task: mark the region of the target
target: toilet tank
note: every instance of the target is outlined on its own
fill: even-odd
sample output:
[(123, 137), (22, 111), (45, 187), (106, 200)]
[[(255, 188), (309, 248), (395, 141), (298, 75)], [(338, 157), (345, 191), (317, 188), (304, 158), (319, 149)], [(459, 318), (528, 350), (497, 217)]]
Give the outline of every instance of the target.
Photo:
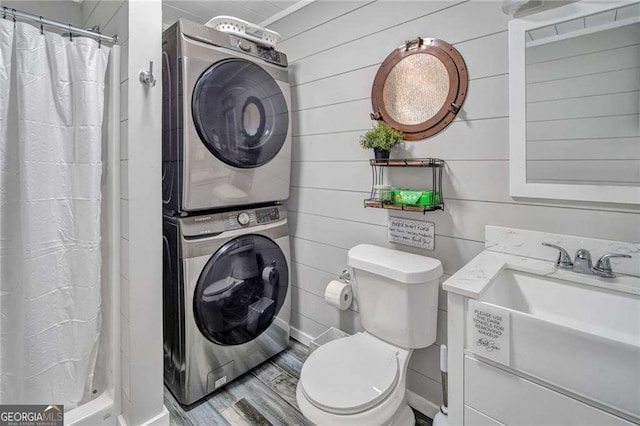
[(420, 348), (432, 345), (436, 340), (439, 280), (444, 271), (440, 260), (372, 245), (364, 244), (353, 247), (348, 253), (348, 265), (353, 268), (354, 275), (353, 286), (363, 326), (366, 331), (392, 344), (405, 348)]

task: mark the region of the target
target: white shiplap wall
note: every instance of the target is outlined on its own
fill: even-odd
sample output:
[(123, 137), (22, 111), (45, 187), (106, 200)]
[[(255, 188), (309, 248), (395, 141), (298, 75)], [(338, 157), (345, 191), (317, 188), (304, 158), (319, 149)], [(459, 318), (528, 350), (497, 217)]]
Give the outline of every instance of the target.
[[(162, 15), (160, 2), (147, 2), (123, 0), (86, 0), (82, 3), (83, 23), (86, 27), (99, 25), (102, 32), (109, 35), (118, 34), (121, 48), (120, 79), (120, 225), (121, 286), (120, 290), (122, 419), (128, 424), (168, 424), (168, 416), (163, 406), (162, 347), (162, 328), (158, 326), (162, 320), (161, 290), (158, 286), (162, 279), (161, 226), (161, 204), (153, 202), (161, 198), (160, 162), (161, 154), (159, 143), (161, 128), (161, 85), (148, 90), (138, 82), (138, 71), (147, 68), (150, 60), (160, 65), (161, 47)], [(161, 66), (155, 66), (153, 74), (161, 82)]]
[(553, 37), (541, 40), (547, 43), (526, 47), (527, 115), (527, 182), (549, 182), (615, 185), (638, 185), (640, 181), (640, 124), (639, 119), (640, 95), (640, 24), (636, 23), (553, 42)]
[(127, 403), (131, 402), (130, 379), (130, 356), (129, 333), (130, 326), (129, 322), (128, 259), (129, 254), (128, 245), (128, 204), (126, 170), (127, 149), (126, 144), (128, 135), (127, 128), (128, 119), (127, 106), (128, 92), (127, 88), (128, 74), (127, 70), (128, 58), (125, 47), (128, 43), (128, 2), (124, 0), (113, 1), (103, 0), (92, 0), (82, 2), (82, 26), (87, 28), (97, 25), (104, 34), (112, 35), (117, 34), (121, 48), (120, 69), (120, 153), (121, 157), (120, 166), (120, 204), (121, 216), (120, 221), (121, 227), (120, 240), (121, 274), (120, 280), (121, 286), (120, 294), (121, 298), (120, 318), (121, 328), (121, 379), (122, 399)]
[[(633, 207), (567, 203), (550, 205), (528, 200), (515, 200), (509, 196), (507, 16), (501, 13), (501, 1), (375, 1), (343, 2), (319, 0), (269, 26), (284, 36), (279, 48), (289, 55), (293, 102), (293, 157), (291, 198), (288, 202), (292, 247), (293, 327), (313, 338), (333, 325), (351, 333), (361, 329), (358, 313), (353, 309), (342, 312), (326, 305), (322, 297), (326, 284), (345, 267), (348, 248), (360, 243), (374, 243), (441, 259), (445, 270), (445, 279), (484, 249), (484, 226), (488, 224), (634, 242), (640, 242), (640, 213)], [(358, 137), (371, 126), (368, 116), (371, 111), (370, 88), (378, 66), (395, 47), (418, 36), (440, 38), (453, 44), (465, 58), (470, 74), (469, 96), (456, 121), (443, 132), (425, 141), (406, 143), (395, 156), (438, 157), (447, 161), (444, 183), (446, 210), (425, 215), (362, 208), (370, 189), (371, 172), (367, 161), (371, 154), (358, 146)], [(386, 225), (389, 215), (436, 222), (436, 244), (434, 252), (389, 244)], [(439, 404), (441, 396), (437, 345), (414, 353), (407, 382), (410, 389), (428, 401)], [(428, 177), (428, 171), (416, 169), (391, 170), (390, 179), (396, 186), (421, 187)], [(446, 342), (446, 298), (440, 297), (437, 344)]]

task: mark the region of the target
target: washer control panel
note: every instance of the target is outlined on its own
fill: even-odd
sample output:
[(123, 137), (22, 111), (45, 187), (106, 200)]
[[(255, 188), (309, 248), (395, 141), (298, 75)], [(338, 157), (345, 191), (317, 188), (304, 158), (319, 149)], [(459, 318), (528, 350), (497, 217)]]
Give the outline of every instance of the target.
[(218, 234), (228, 231), (250, 228), (256, 226), (265, 225), (280, 221), (287, 218), (287, 212), (284, 206), (279, 205), (275, 206), (263, 207), (253, 209), (216, 213), (205, 214), (180, 218), (179, 219), (182, 232), (185, 237), (203, 237), (209, 235)]
[(277, 207), (270, 207), (272, 208), (259, 209), (255, 211), (258, 224), (259, 223), (265, 223), (281, 219), (280, 218), (279, 211)]
[(286, 217), (283, 212), (284, 208), (281, 206), (272, 206), (274, 207), (257, 208), (259, 209), (231, 212), (227, 213), (228, 217), (229, 229), (232, 230), (246, 228), (253, 226), (261, 225), (280, 220), (284, 217)]
[(228, 212), (229, 229), (232, 230), (239, 229), (251, 226), (254, 226), (258, 224), (256, 218), (255, 211), (251, 210), (239, 212)]

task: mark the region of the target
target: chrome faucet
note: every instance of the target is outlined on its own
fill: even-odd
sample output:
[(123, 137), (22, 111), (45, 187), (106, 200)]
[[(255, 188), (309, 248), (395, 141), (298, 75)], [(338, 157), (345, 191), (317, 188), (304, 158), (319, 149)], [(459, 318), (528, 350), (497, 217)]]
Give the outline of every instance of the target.
[(573, 271), (581, 274), (592, 275), (609, 278), (615, 278), (610, 261), (611, 258), (631, 258), (632, 256), (626, 254), (608, 253), (601, 256), (594, 267), (592, 261), (592, 257), (588, 250), (582, 249), (577, 250), (574, 261), (571, 261), (571, 257), (565, 249), (557, 245), (542, 242), (543, 246), (551, 247), (559, 250), (559, 255), (555, 267)]
[(575, 255), (574, 262), (573, 271), (578, 273), (590, 275), (593, 274), (593, 267), (591, 254), (585, 249), (578, 249)]

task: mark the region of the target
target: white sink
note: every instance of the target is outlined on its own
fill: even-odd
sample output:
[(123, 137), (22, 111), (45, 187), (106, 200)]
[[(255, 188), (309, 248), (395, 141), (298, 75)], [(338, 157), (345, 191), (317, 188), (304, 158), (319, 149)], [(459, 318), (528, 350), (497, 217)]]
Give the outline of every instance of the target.
[(533, 273), (508, 268), (501, 271), (491, 282), (477, 300), (507, 309), (510, 313), (511, 322), (510, 339), (510, 367), (592, 402), (608, 410), (636, 421), (640, 420), (640, 296)]
[(633, 295), (540, 275), (512, 269), (505, 269), (496, 278), (479, 300), (497, 305), (591, 333), (600, 334), (616, 340), (624, 341), (636, 345), (640, 343), (640, 296)]

